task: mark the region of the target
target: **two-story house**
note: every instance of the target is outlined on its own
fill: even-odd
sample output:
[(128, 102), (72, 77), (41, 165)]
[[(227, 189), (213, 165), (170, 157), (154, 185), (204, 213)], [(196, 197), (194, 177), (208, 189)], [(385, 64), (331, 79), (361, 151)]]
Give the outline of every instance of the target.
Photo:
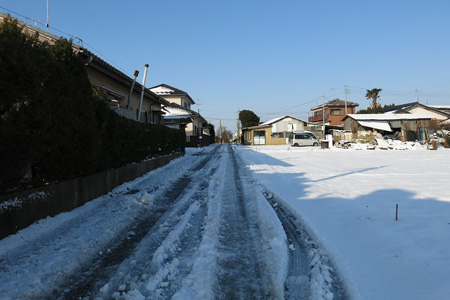
[[(199, 145), (203, 145), (210, 144), (206, 142), (206, 137), (207, 135), (209, 139), (209, 127), (206, 126), (207, 122), (199, 113), (192, 110), (190, 107), (196, 103), (187, 92), (176, 88), (166, 84), (160, 84), (149, 89), (154, 93), (171, 103), (168, 105), (164, 105), (165, 117), (167, 117), (165, 124), (169, 126), (185, 126), (186, 138), (186, 146), (190, 146), (195, 147)], [(190, 118), (190, 123), (185, 119)], [(202, 138), (205, 140), (201, 142)]]
[[(150, 89), (144, 87), (144, 92), (142, 95), (142, 85), (137, 81), (133, 84), (131, 78), (122, 72), (105, 62), (94, 54), (83, 48), (79, 47), (77, 50), (80, 56), (82, 56), (86, 62), (85, 65), (92, 86), (100, 88), (106, 94), (109, 105), (119, 114), (131, 119), (146, 123), (163, 124), (163, 117), (162, 106), (170, 104), (163, 98), (150, 91)], [(134, 90), (130, 90), (132, 85)], [(139, 109), (141, 112), (139, 117)]]
[(322, 124), (327, 125), (337, 126), (343, 124), (342, 120), (346, 115), (355, 113), (356, 108), (360, 104), (352, 102), (336, 99), (314, 107), (310, 110), (308, 122), (313, 124), (322, 125)]

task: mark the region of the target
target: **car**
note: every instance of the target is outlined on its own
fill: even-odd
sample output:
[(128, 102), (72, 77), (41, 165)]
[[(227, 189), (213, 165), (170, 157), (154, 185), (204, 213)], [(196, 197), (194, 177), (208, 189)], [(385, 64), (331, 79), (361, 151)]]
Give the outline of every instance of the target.
[(302, 146), (318, 146), (319, 142), (313, 133), (308, 131), (299, 131), (301, 132), (296, 131), (291, 133), (289, 139), (289, 143), (290, 145), (295, 147)]

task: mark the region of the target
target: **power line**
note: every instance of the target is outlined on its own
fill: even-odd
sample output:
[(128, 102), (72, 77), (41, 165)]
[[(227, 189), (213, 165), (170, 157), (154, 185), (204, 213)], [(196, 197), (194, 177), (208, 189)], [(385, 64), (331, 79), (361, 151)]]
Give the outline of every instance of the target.
[[(391, 90), (387, 90), (383, 89), (382, 92), (383, 94), (394, 95), (401, 95), (410, 96), (417, 95), (416, 91), (405, 91)], [(422, 90), (420, 90), (420, 94), (423, 96), (425, 95), (444, 96), (450, 96), (450, 92), (425, 92)], [(347, 86), (348, 88), (366, 91), (370, 89), (363, 88), (361, 87)]]
[(236, 121), (238, 119), (236, 118), (231, 119), (223, 118), (215, 118), (204, 116), (205, 119), (216, 120), (232, 121)]
[(109, 63), (122, 72), (126, 74), (127, 72), (125, 71), (119, 66), (106, 57), (105, 55), (98, 50), (82, 39), (69, 33), (63, 31), (56, 28), (43, 23), (38, 20), (30, 18), (21, 14), (1, 6), (0, 7), (0, 8), (28, 20), (32, 21), (45, 27), (50, 28), (54, 31), (58, 32), (69, 37), (73, 40), (71, 41), (78, 40), (78, 45), (82, 47), (84, 47), (84, 43), (85, 44), (103, 59)]

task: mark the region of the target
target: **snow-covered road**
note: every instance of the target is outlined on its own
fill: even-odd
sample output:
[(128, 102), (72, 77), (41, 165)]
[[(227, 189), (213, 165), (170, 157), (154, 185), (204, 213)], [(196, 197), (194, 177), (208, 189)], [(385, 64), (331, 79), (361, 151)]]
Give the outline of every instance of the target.
[(177, 159), (165, 166), (117, 188), (107, 195), (94, 200), (74, 211), (43, 220), (15, 234), (0, 241), (0, 299), (340, 299), (345, 298), (332, 267), (315, 243), (283, 206), (283, 202), (253, 178), (231, 146), (218, 145), (200, 150), (189, 150), (186, 156)]

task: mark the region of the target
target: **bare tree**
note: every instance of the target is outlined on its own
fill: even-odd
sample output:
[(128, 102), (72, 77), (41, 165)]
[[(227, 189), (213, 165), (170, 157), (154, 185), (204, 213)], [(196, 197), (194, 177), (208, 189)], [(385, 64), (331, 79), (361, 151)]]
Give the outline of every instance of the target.
[(233, 135), (231, 131), (227, 130), (225, 126), (222, 126), (217, 129), (216, 137), (218, 138), (217, 142), (220, 143), (229, 143), (232, 141), (233, 137)]

